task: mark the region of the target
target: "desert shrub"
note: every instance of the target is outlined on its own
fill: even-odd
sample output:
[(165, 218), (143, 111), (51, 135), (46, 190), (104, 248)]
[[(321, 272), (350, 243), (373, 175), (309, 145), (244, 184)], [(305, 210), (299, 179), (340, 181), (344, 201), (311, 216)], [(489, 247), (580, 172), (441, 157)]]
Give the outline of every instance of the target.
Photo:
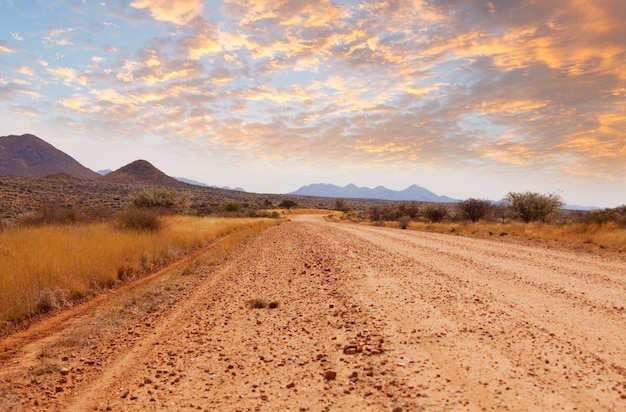
[(451, 214), (449, 207), (441, 204), (433, 205), (432, 204), (424, 207), (422, 211), (422, 215), (427, 219), (434, 223), (437, 223), (450, 216)]
[(115, 221), (117, 228), (125, 230), (152, 231), (158, 231), (161, 227), (161, 221), (160, 219), (161, 211), (157, 209), (153, 209), (137, 208), (135, 207), (122, 212), (117, 215)]
[(526, 223), (534, 221), (538, 221), (544, 223), (552, 219), (557, 212), (564, 204), (560, 195), (556, 193), (543, 194), (532, 192), (519, 193), (511, 192), (506, 195), (505, 201), (514, 215)]
[(297, 206), (299, 205), (295, 202), (296, 201), (286, 199), (288, 200), (283, 200), (278, 206), (278, 207), (286, 209), (288, 209), (288, 210)]
[(626, 205), (615, 208), (610, 208), (598, 210), (592, 210), (587, 213), (584, 220), (586, 223), (593, 224), (598, 224), (600, 225), (608, 223), (615, 223), (621, 226), (626, 227)]
[(220, 210), (224, 212), (231, 213), (237, 213), (243, 210), (243, 206), (239, 203), (235, 202), (227, 202), (220, 206)]
[(407, 229), (408, 226), (411, 221), (411, 218), (408, 216), (403, 216), (398, 219), (399, 224), (401, 229)]
[(70, 206), (49, 205), (45, 205), (38, 210), (22, 215), (20, 218), (19, 223), (25, 225), (33, 225), (58, 224), (64, 225), (76, 223), (80, 221), (86, 220), (84, 213), (76, 207)]
[(337, 199), (335, 203), (335, 209), (344, 213), (347, 213), (351, 211), (351, 209), (348, 205), (346, 201), (342, 199)]
[(457, 208), (461, 216), (466, 219), (476, 222), (482, 218), (488, 215), (492, 209), (492, 204), (487, 200), (477, 199), (471, 198), (460, 202), (457, 204)]
[(161, 209), (177, 214), (185, 214), (189, 212), (191, 203), (190, 194), (185, 192), (160, 188), (149, 188), (141, 191), (130, 196), (130, 202), (132, 206), (136, 208)]

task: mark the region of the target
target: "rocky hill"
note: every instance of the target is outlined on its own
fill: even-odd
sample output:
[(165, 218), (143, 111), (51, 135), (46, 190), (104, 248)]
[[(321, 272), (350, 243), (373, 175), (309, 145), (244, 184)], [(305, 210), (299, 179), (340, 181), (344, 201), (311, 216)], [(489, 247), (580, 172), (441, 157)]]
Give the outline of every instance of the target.
[(100, 177), (97, 173), (85, 167), (70, 156), (41, 139), (31, 134), (25, 134), (20, 136), (14, 135), (0, 137), (0, 174), (36, 178), (61, 173), (77, 178), (87, 180), (92, 180)]
[(145, 160), (138, 160), (98, 178), (102, 182), (141, 185), (146, 185), (166, 187), (185, 187), (188, 185), (167, 175)]

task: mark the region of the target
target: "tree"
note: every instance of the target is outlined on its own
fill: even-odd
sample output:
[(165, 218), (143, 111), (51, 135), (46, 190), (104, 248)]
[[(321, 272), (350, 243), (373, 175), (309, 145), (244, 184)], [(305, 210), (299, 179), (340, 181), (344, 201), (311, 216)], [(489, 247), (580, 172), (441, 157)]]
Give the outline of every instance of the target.
[(489, 214), (492, 209), (491, 203), (488, 200), (484, 200), (471, 198), (460, 202), (457, 204), (457, 208), (462, 216), (467, 219), (471, 220), (472, 222), (476, 222), (482, 218)]
[(431, 222), (436, 223), (441, 222), (442, 220), (450, 215), (450, 210), (447, 206), (439, 204), (440, 205), (428, 205), (424, 207), (422, 212), (423, 216), (430, 220)]
[(278, 207), (286, 209), (290, 209), (297, 206), (297, 204), (295, 201), (291, 200), (283, 200), (278, 206)]
[(505, 200), (514, 214), (519, 218), (526, 223), (534, 221), (546, 222), (550, 220), (555, 214), (564, 204), (560, 195), (556, 193), (541, 194), (529, 191), (522, 193), (509, 192), (505, 198)]

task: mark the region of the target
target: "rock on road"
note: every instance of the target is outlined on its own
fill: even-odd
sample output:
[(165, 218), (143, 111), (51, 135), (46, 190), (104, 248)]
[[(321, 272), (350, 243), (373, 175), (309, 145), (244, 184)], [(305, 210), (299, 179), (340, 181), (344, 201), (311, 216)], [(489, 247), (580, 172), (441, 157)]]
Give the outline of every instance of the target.
[[(463, 411), (500, 410), (530, 411), (547, 410), (626, 411), (626, 262), (561, 250), (436, 234), (325, 222), (321, 216), (294, 215), (291, 221), (267, 230), (217, 269), (131, 343), (103, 342), (101, 347), (125, 347), (106, 359), (97, 375), (78, 381), (55, 394), (47, 410), (359, 411)], [(278, 308), (252, 309), (247, 302), (256, 298), (278, 303)], [(69, 365), (63, 373), (71, 375), (75, 365)]]

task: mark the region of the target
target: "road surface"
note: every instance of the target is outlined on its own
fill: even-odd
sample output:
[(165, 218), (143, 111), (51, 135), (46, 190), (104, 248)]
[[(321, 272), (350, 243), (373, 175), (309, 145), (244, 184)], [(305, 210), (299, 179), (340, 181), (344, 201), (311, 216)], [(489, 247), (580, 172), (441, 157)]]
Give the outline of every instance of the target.
[[(326, 411), (537, 411), (541, 410), (626, 411), (626, 265), (625, 261), (543, 247), (395, 229), (325, 222), (321, 216), (295, 215), (291, 221), (269, 229), (220, 266), (210, 269), (170, 303), (122, 328), (122, 333), (103, 333), (80, 345), (54, 345), (72, 335), (70, 327), (31, 340), (20, 348), (4, 349), (0, 379), (0, 410), (87, 410)], [(254, 299), (277, 303), (277, 308), (252, 308), (249, 302)]]

